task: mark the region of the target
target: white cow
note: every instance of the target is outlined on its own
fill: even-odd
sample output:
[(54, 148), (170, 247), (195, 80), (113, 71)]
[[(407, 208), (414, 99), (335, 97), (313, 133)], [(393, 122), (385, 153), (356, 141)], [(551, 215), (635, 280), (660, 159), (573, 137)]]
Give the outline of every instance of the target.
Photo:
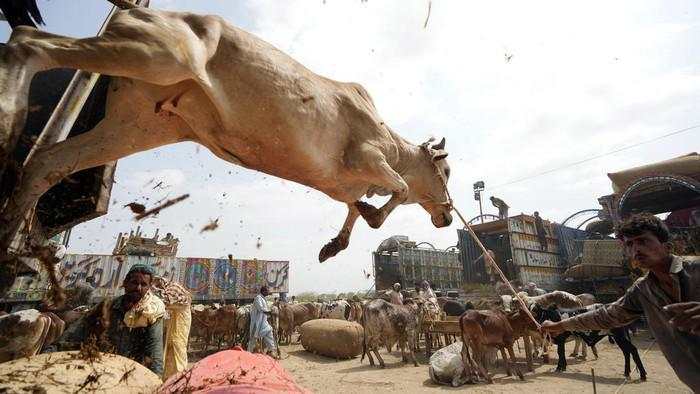
[(337, 319), (346, 320), (350, 320), (351, 316), (352, 308), (348, 302), (344, 300), (331, 301), (333, 302), (324, 303), (321, 312), (321, 318)]
[[(436, 228), (451, 224), (450, 204), (444, 185), (450, 175), (443, 143), (416, 145), (405, 140), (384, 123), (368, 93), (359, 84), (340, 82), (317, 75), (265, 41), (228, 23), (218, 16), (135, 8), (116, 12), (102, 36), (79, 39), (64, 37), (28, 27), (17, 27), (0, 54), (0, 148), (0, 160), (10, 151), (27, 113), (27, 99), (30, 82), (36, 72), (56, 68), (73, 68), (119, 77), (113, 80), (108, 97), (105, 118), (91, 131), (39, 150), (25, 167), (23, 176), (0, 220), (0, 248), (6, 249), (14, 233), (41, 195), (65, 176), (80, 170), (101, 165), (138, 152), (182, 141), (196, 141), (224, 160), (314, 188), (347, 205), (348, 213), (339, 235), (321, 249), (319, 260), (324, 261), (347, 247), (353, 225), (360, 215), (372, 228), (378, 228), (394, 208), (401, 204), (418, 203), (429, 213)], [(363, 195), (392, 195), (384, 206), (376, 208), (360, 200)]]

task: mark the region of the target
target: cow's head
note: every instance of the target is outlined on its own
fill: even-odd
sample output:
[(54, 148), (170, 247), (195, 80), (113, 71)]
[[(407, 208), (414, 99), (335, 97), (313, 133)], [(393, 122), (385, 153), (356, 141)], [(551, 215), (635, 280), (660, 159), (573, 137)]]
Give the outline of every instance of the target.
[(409, 195), (406, 203), (418, 203), (430, 214), (431, 220), (435, 227), (446, 227), (452, 223), (451, 207), (445, 186), (450, 176), (450, 168), (446, 160), (448, 154), (445, 150), (445, 139), (443, 138), (438, 144), (432, 145), (430, 141), (420, 145), (421, 153), (405, 174), (404, 178), (409, 187)]

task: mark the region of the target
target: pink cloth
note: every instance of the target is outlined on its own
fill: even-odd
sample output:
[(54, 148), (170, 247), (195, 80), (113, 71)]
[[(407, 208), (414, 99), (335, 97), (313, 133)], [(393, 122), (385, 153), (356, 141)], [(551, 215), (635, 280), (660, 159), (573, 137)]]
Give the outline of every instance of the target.
[(207, 394), (260, 393), (276, 393), (280, 392), (291, 393), (309, 393), (311, 392), (297, 385), (291, 376), (277, 361), (267, 355), (249, 353), (236, 346), (234, 349), (222, 351), (209, 356), (196, 363), (189, 369), (171, 377), (159, 388), (159, 393), (178, 393), (182, 392)]

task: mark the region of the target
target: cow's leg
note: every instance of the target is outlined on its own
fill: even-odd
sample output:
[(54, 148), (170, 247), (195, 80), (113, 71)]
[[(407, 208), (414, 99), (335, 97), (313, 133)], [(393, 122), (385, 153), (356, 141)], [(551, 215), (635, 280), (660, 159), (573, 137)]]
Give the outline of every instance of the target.
[(558, 372), (562, 372), (566, 371), (567, 364), (565, 350), (565, 345), (566, 341), (564, 337), (556, 340), (557, 351), (558, 355), (558, 361), (556, 371)]
[(511, 360), (507, 361), (507, 364), (512, 364), (512, 365), (515, 370), (516, 375), (520, 378), (518, 379), (524, 380), (524, 377), (522, 373), (517, 365), (515, 355), (512, 344), (511, 344), (507, 346), (507, 350)]
[(375, 354), (377, 358), (381, 368), (385, 368), (385, 364), (383, 359), (380, 354), (377, 347), (375, 345), (372, 349), (372, 350)]
[(645, 382), (647, 378), (647, 374), (640, 357), (636, 346), (630, 342), (628, 342), (628, 354), (632, 354), (631, 355), (634, 361), (640, 374), (640, 379)]
[(534, 371), (533, 364), (533, 354), (532, 345), (530, 340), (530, 336), (528, 334), (524, 334), (526, 335), (523, 335), (523, 341), (525, 350), (526, 360), (529, 373)]
[(576, 337), (576, 338), (580, 343), (581, 341), (581, 349), (582, 347), (581, 356), (584, 361), (585, 360), (587, 359), (587, 355), (588, 351), (587, 352), (588, 345), (580, 338)]
[(352, 230), (355, 223), (360, 214), (360, 212), (354, 204), (348, 204), (348, 212), (343, 226), (336, 237), (334, 238), (322, 248), (319, 254), (319, 261), (322, 262), (336, 255), (341, 251), (347, 248)]
[(484, 345), (479, 343), (472, 342), (474, 345), (474, 356), (476, 359), (476, 363), (480, 373), (486, 379), (488, 383), (492, 384), (493, 381), (484, 362)]
[(506, 375), (508, 376), (512, 376), (511, 365), (507, 356), (506, 351), (504, 346), (500, 346), (499, 348), (502, 358), (504, 362), (504, 366), (506, 371)]
[(21, 182), (10, 199), (0, 219), (0, 245), (7, 247), (24, 221), (30, 217), (32, 209), (42, 195), (66, 176), (81, 170), (98, 166), (138, 152), (188, 139), (189, 128), (178, 116), (160, 116), (152, 111), (150, 106), (146, 107), (145, 101), (138, 91), (129, 88), (131, 81), (121, 80), (110, 87), (111, 92), (108, 104), (108, 114), (90, 131), (38, 150), (24, 168)]
[(363, 149), (358, 150), (362, 167), (357, 171), (362, 171), (363, 177), (375, 185), (392, 192), (392, 197), (384, 206), (377, 208), (367, 203), (360, 201), (355, 202), (355, 205), (369, 226), (373, 228), (379, 228), (390, 213), (407, 199), (409, 190), (408, 186), (401, 176), (388, 164), (383, 154), (374, 147), (363, 147)]
[(413, 363), (415, 367), (418, 367), (417, 358), (416, 360), (415, 353), (415, 342), (413, 342), (413, 339), (409, 339), (408, 343), (409, 347), (409, 354)]
[(469, 353), (467, 342), (466, 338), (462, 334), (462, 342), (463, 344), (461, 352), (461, 356), (463, 367), (463, 376), (466, 382), (473, 382), (472, 378), (473, 374), (473, 371), (471, 357)]
[(575, 346), (572, 352), (569, 356), (570, 357), (577, 357), (579, 354), (579, 349), (581, 341), (581, 339), (577, 336), (574, 338)]
[(618, 345), (620, 348), (623, 354), (624, 360), (624, 376), (628, 378), (630, 377), (631, 370), (630, 361), (630, 353), (627, 348), (626, 348), (618, 343)]

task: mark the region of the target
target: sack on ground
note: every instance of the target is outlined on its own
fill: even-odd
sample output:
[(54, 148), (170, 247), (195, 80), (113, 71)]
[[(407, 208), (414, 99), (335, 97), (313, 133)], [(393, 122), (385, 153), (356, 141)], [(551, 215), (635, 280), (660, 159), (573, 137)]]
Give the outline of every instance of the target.
[(462, 384), (460, 378), (463, 373), (463, 365), (461, 357), (462, 346), (462, 342), (456, 342), (435, 352), (430, 358), (429, 363), (430, 363), (429, 372), (430, 377), (433, 382), (439, 384), (452, 385), (456, 387)]
[(362, 346), (364, 333), (363, 328), (359, 323), (336, 319), (318, 319), (306, 322), (299, 327), (299, 331), (302, 345), (305, 350), (317, 354), (338, 359), (345, 359), (355, 357), (362, 353)]

